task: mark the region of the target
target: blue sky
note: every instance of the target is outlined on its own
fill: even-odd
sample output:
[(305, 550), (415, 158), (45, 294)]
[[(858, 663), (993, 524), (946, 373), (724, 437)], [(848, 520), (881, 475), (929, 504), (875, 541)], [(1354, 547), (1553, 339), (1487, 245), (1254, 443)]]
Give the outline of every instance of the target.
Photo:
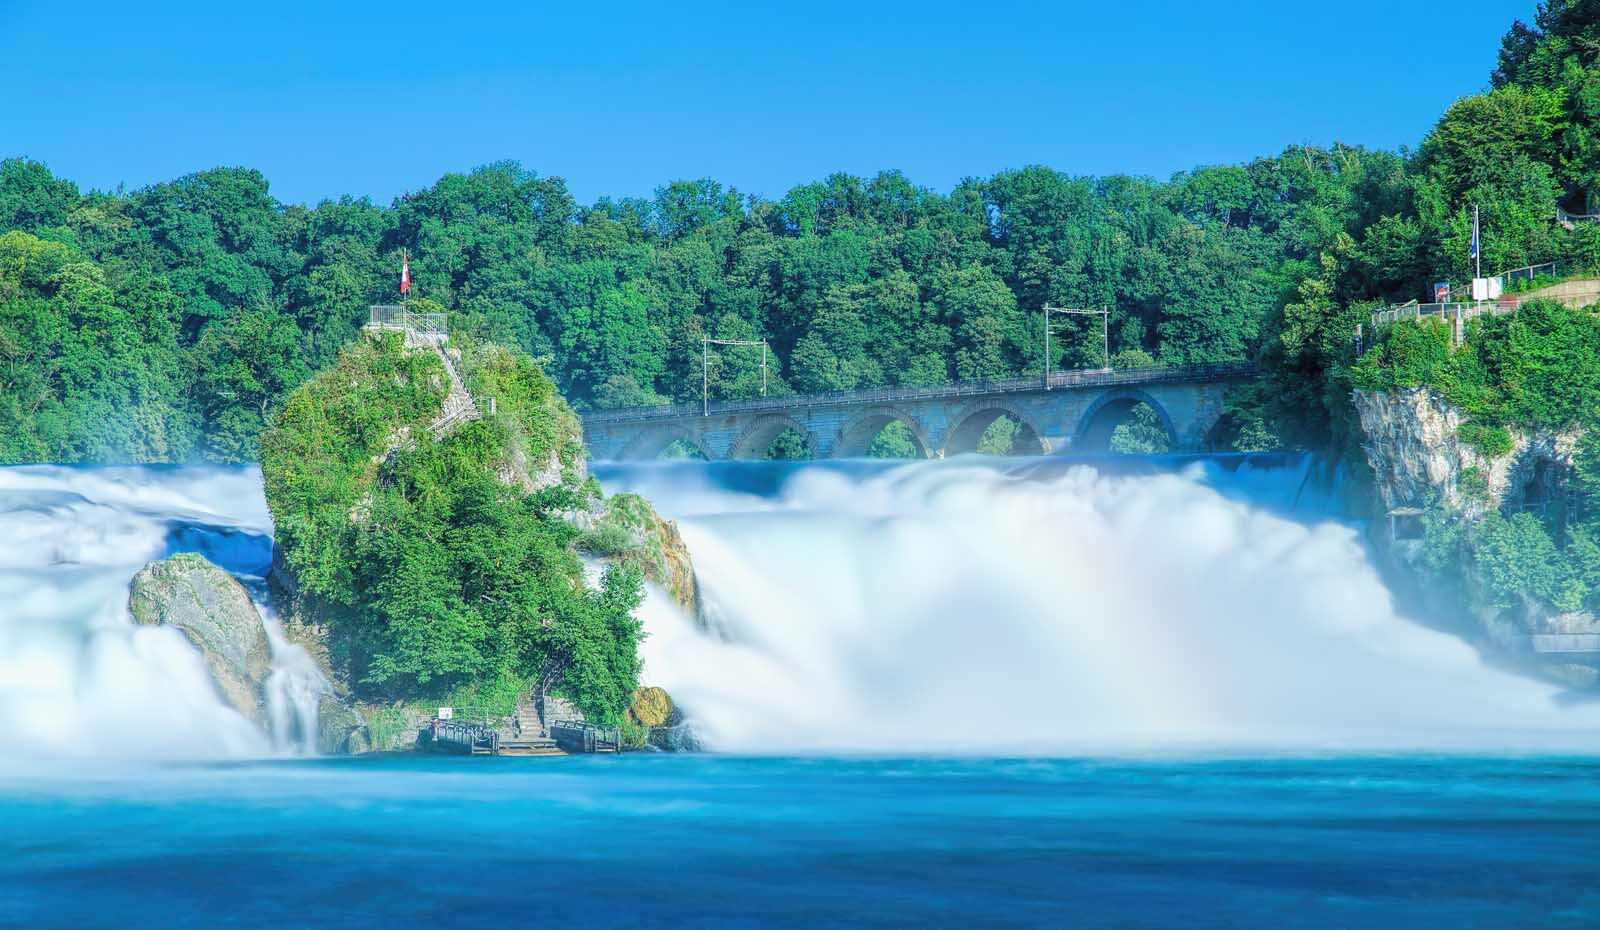
[(707, 177), (768, 197), (839, 170), (862, 174), (898, 167), (918, 183), (946, 191), (961, 178), (1039, 162), (1072, 174), (1134, 173), (1162, 177), (1194, 165), (1241, 161), (1301, 142), (1413, 146), (1452, 99), (1485, 87), (1500, 37), (1516, 17), (1531, 18), (1533, 3), (1343, 0), (1339, 3), (919, 3), (698, 4), (595, 2), (579, 4), (361, 3), (73, 3), (0, 0), (0, 156), (28, 155), (86, 187), (140, 186), (216, 165), (248, 165), (264, 170), (280, 199), (306, 203), (349, 192), (384, 202), (450, 172), (509, 157), (542, 174), (565, 176), (579, 200), (646, 194), (670, 179)]

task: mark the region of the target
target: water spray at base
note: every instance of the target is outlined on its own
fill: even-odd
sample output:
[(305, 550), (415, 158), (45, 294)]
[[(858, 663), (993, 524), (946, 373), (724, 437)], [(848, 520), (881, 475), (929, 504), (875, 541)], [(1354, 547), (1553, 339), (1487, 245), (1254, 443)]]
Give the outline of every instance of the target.
[(1401, 618), (1352, 527), (1333, 520), (1253, 504), (1254, 495), (1284, 504), (1285, 490), (1304, 484), (1305, 467), (1226, 475), (1199, 465), (1177, 472), (1116, 476), (1091, 468), (1056, 469), (1027, 476), (998, 463), (921, 463), (895, 469), (799, 468), (774, 493), (750, 492), (750, 481), (685, 481), (683, 468), (609, 466), (604, 477), (612, 486), (638, 488), (682, 522), (708, 605), (705, 626), (690, 621), (659, 596), (647, 605), (646, 673), (694, 714), (710, 746), (731, 750), (1165, 751), (1196, 748), (1229, 751), (1384, 750), (1592, 750), (1600, 746), (1600, 707), (1559, 707), (1554, 687), (1486, 666), (1467, 643)]
[(28, 466), (0, 469), (0, 587), (0, 703), (8, 714), (7, 759), (20, 764), (77, 758), (154, 759), (230, 758), (302, 751), (314, 743), (318, 671), (301, 649), (283, 641), (269, 620), (274, 662), (266, 698), (274, 733), (269, 735), (222, 702), (201, 657), (180, 632), (169, 628), (136, 626), (128, 613), (129, 579), (147, 562), (179, 550), (197, 550), (239, 575), (263, 571), (270, 554), (271, 524), (262, 495), (259, 471), (252, 469), (79, 468)]

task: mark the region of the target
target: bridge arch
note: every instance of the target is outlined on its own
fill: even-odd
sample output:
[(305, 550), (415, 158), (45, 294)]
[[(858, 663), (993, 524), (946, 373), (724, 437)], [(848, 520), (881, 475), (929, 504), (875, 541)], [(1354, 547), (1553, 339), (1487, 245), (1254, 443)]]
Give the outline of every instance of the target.
[(977, 452), (980, 440), (991, 425), (1002, 416), (1008, 417), (1017, 424), (1017, 430), (1013, 437), (1012, 454), (1025, 455), (1045, 454), (1047, 447), (1037, 428), (1015, 405), (1005, 401), (986, 399), (970, 406), (952, 418), (942, 452), (946, 456)]
[(1109, 452), (1112, 435), (1116, 428), (1128, 419), (1136, 407), (1142, 404), (1150, 408), (1156, 415), (1167, 436), (1170, 448), (1176, 450), (1179, 446), (1179, 435), (1166, 408), (1148, 393), (1137, 388), (1116, 388), (1101, 394), (1088, 406), (1078, 420), (1070, 449), (1081, 452)]
[(786, 430), (792, 429), (805, 438), (808, 449), (814, 451), (816, 447), (815, 438), (807, 428), (792, 417), (782, 414), (767, 414), (756, 418), (734, 441), (728, 454), (729, 459), (764, 459), (773, 442)]
[(833, 447), (833, 458), (864, 457), (882, 430), (892, 422), (901, 422), (909, 429), (916, 444), (919, 455), (924, 458), (932, 456), (932, 445), (922, 424), (917, 418), (899, 409), (891, 407), (872, 407), (856, 415), (841, 427)]
[(678, 426), (666, 425), (645, 430), (627, 444), (618, 458), (625, 461), (652, 460), (657, 458), (675, 442), (682, 442), (700, 452), (702, 457), (709, 459), (710, 456), (699, 437), (687, 429)]

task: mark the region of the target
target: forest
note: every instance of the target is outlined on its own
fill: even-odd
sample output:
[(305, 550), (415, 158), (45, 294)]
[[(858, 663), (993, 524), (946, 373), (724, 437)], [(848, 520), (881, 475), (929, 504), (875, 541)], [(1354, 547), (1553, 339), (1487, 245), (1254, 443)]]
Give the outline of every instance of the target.
[[(1414, 150), (1382, 151), (1349, 144), (1295, 145), (1245, 164), (1198, 167), (1167, 179), (1072, 176), (1038, 164), (963, 181), (943, 194), (889, 169), (869, 178), (838, 173), (770, 199), (705, 179), (667, 182), (650, 197), (576, 202), (563, 181), (506, 161), (448, 175), (385, 206), (348, 196), (310, 206), (278, 202), (260, 171), (221, 167), (132, 191), (86, 191), (25, 156), (0, 161), (0, 462), (250, 462), (260, 458), (259, 435), (291, 390), (331, 363), (376, 303), (395, 302), (402, 253), (409, 255), (415, 302), (449, 310), (454, 329), (528, 350), (578, 411), (699, 399), (703, 337), (767, 341), (773, 354), (768, 393), (821, 391), (1021, 375), (1043, 366), (1042, 305), (1110, 309), (1110, 359), (1103, 358), (1098, 322), (1060, 320), (1050, 343), (1055, 368), (1256, 360), (1266, 377), (1234, 394), (1217, 447), (1350, 449), (1354, 432), (1348, 401), (1354, 329), (1377, 304), (1426, 297), (1430, 282), (1467, 280), (1473, 206), (1481, 210), (1484, 273), (1557, 260), (1575, 267), (1600, 267), (1600, 221), (1556, 222), (1557, 210), (1600, 215), (1600, 0), (1548, 0), (1506, 32), (1486, 87), (1451, 104)], [(711, 397), (746, 398), (762, 391), (761, 349), (727, 345), (710, 356)]]

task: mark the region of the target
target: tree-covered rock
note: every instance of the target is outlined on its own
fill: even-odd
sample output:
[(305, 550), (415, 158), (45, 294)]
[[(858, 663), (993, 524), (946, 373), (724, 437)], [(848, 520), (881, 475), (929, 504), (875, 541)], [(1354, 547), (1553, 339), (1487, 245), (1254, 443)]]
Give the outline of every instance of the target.
[[(431, 701), (441, 704), (507, 704), (539, 682), (553, 686), (595, 720), (619, 720), (638, 682), (640, 626), (631, 614), (641, 599), (642, 570), (626, 561), (611, 565), (596, 589), (586, 586), (571, 513), (589, 511), (600, 501), (598, 486), (585, 476), (579, 423), (536, 362), (516, 350), (464, 340), (460, 350), (407, 345), (397, 333), (358, 340), (342, 352), (335, 364), (292, 393), (261, 441), (263, 475), (277, 530), (285, 592), (300, 623), (323, 631), (324, 649), (336, 674), (355, 696), (370, 702)], [(434, 426), (452, 382), (444, 351), (471, 391), (479, 417), (460, 420), (436, 435)]]
[[(1384, 540), (1423, 583), (1437, 611), (1475, 617), (1481, 632), (1497, 645), (1513, 650), (1529, 634), (1600, 633), (1600, 420), (1600, 306), (1574, 309), (1536, 298), (1520, 305), (1515, 314), (1471, 319), (1459, 346), (1440, 320), (1402, 321), (1386, 328), (1352, 368), (1356, 406), (1366, 437), (1366, 457), (1385, 507), (1393, 513), (1421, 512), (1421, 536)], [(1568, 684), (1593, 684), (1597, 669), (1565, 662), (1552, 666)]]

